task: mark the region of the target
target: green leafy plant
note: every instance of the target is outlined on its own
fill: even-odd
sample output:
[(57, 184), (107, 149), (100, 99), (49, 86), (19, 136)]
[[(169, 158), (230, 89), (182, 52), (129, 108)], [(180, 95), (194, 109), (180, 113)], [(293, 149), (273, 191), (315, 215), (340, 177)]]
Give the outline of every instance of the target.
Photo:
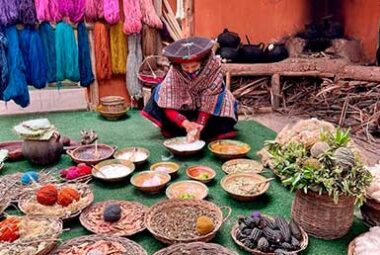
[(282, 182), (284, 186), (290, 187), (292, 191), (297, 190), (303, 190), (306, 194), (309, 190), (320, 194), (324, 193), (333, 198), (335, 202), (338, 202), (340, 196), (352, 196), (356, 198), (356, 203), (362, 204), (364, 200), (365, 189), (371, 184), (372, 176), (370, 173), (363, 165), (359, 157), (356, 157), (354, 163), (348, 168), (339, 163), (343, 161), (334, 157), (334, 152), (338, 149), (344, 147), (346, 152), (351, 150), (347, 147), (350, 140), (349, 131), (344, 131), (338, 128), (335, 133), (321, 131), (321, 139), (329, 144), (330, 148), (316, 158), (312, 157), (310, 151), (302, 144), (293, 142), (283, 145), (272, 142), (267, 144), (268, 149), (273, 163), (274, 171), (283, 178)]

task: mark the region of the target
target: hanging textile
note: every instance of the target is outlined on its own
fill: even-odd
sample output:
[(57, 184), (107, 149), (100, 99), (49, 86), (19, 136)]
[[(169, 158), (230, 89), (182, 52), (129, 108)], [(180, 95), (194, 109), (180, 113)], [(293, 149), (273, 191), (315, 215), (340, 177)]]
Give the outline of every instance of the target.
[(128, 46), (129, 52), (127, 62), (127, 72), (126, 76), (127, 80), (127, 88), (130, 96), (137, 100), (142, 98), (142, 86), (137, 77), (138, 69), (141, 64), (142, 60), (141, 41), (141, 35), (139, 34), (128, 35)]
[(5, 33), (8, 41), (8, 45), (12, 45), (12, 47), (8, 47), (7, 56), (8, 65), (9, 69), (9, 77), (7, 86), (3, 94), (4, 101), (14, 100), (16, 104), (20, 105), (22, 107), (26, 107), (29, 103), (29, 93), (26, 81), (25, 74), (25, 69), (22, 54), (19, 47), (18, 34), (16, 26), (10, 26), (5, 29)]
[(55, 46), (55, 33), (53, 27), (47, 22), (43, 22), (39, 27), (39, 31), (43, 46), (44, 50), (47, 67), (47, 83), (51, 83), (56, 81), (57, 65)]
[(78, 46), (79, 58), (78, 63), (79, 61), (80, 77), (80, 84), (81, 86), (86, 87), (90, 85), (94, 80), (94, 76), (92, 71), (91, 60), (91, 55), (90, 51), (88, 34), (86, 26), (84, 22), (82, 22), (78, 24)]
[(85, 0), (85, 13), (86, 21), (89, 22), (95, 22), (99, 19), (103, 18), (104, 16), (104, 9), (103, 11), (104, 5), (104, 1), (102, 0)]
[(16, 2), (18, 2), (19, 15), (18, 16), (19, 18), (19, 22), (25, 25), (34, 25), (37, 21), (36, 10), (34, 0), (16, 0)]
[(37, 15), (37, 19), (41, 22), (45, 21), (52, 22), (59, 22), (62, 18), (59, 8), (59, 1), (61, 0), (34, 0), (35, 2), (36, 9)]
[(107, 28), (105, 24), (101, 22), (96, 22), (93, 29), (94, 37), (95, 60), (96, 70), (96, 76), (98, 80), (109, 79), (111, 78), (112, 72), (110, 51), (109, 36)]
[(40, 89), (45, 87), (47, 82), (47, 67), (46, 63), (45, 54), (41, 38), (37, 30), (31, 28), (25, 27), (19, 34), (19, 46), (22, 53), (25, 67), (25, 73), (27, 84), (32, 85), (36, 88)]
[(124, 0), (123, 3), (124, 14), (125, 18), (124, 22), (123, 31), (128, 35), (136, 33), (140, 33), (140, 32), (142, 28), (142, 23), (141, 21), (142, 17), (139, 0)]
[(110, 43), (111, 55), (112, 69), (112, 73), (117, 74), (124, 74), (126, 73), (127, 57), (128, 52), (126, 35), (123, 33), (122, 28), (123, 27), (122, 23), (118, 23), (117, 25), (111, 27), (110, 30)]
[(153, 0), (140, 0), (141, 9), (142, 17), (142, 22), (153, 28), (162, 29), (163, 26), (162, 22), (156, 12), (155, 8), (153, 4)]
[(3, 98), (3, 93), (6, 88), (8, 81), (8, 76), (9, 74), (7, 56), (7, 50), (8, 42), (6, 37), (3, 31), (0, 28), (0, 100), (4, 99)]
[(0, 0), (0, 26), (6, 26), (11, 25), (16, 23), (18, 19), (18, 6), (16, 0)]
[(119, 2), (119, 0), (107, 0), (105, 1), (104, 2), (104, 17), (107, 22), (107, 23), (112, 24), (110, 25), (116, 24), (120, 21)]
[(78, 50), (77, 45), (74, 34), (73, 28), (68, 23), (64, 22), (57, 23), (55, 34), (55, 45), (57, 60), (57, 72), (56, 77), (58, 82), (62, 81), (66, 79), (76, 82), (80, 81), (80, 77), (78, 63)]

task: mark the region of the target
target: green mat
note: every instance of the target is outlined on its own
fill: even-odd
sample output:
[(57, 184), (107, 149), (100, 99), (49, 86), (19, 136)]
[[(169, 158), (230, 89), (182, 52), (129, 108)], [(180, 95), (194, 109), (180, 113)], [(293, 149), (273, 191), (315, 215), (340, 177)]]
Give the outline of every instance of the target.
[[(161, 155), (168, 155), (162, 145), (163, 139), (158, 130), (146, 120), (139, 116), (138, 111), (131, 111), (128, 118), (118, 121), (112, 122), (104, 120), (95, 113), (87, 112), (76, 112), (41, 114), (17, 116), (0, 117), (0, 141), (18, 139), (12, 132), (12, 127), (22, 121), (33, 118), (46, 117), (54, 124), (63, 135), (67, 135), (74, 139), (79, 139), (81, 129), (94, 129), (98, 134), (102, 143), (115, 145), (121, 148), (131, 146), (140, 146), (145, 147), (151, 151), (151, 156), (148, 163), (136, 170), (147, 170), (150, 164), (161, 160)], [(255, 201), (243, 203), (231, 199), (220, 187), (219, 182), (224, 175), (221, 169), (221, 162), (205, 149), (203, 155), (185, 159), (173, 159), (183, 165), (177, 180), (187, 179), (184, 170), (188, 165), (200, 164), (212, 167), (217, 170), (217, 180), (209, 184), (210, 192), (208, 199), (220, 206), (226, 205), (233, 209), (233, 213), (218, 233), (214, 241), (236, 251), (240, 254), (247, 254), (234, 244), (230, 235), (231, 228), (239, 215), (248, 215), (255, 209), (269, 215), (283, 215), (289, 218), (291, 203), (294, 195), (282, 186), (278, 180), (273, 181), (268, 192)], [(149, 206), (160, 200), (165, 198), (164, 193), (153, 195), (144, 194), (134, 189), (128, 181), (117, 184), (108, 184), (96, 180), (91, 183), (95, 196), (95, 201), (101, 201), (109, 199), (115, 199), (137, 201)], [(352, 229), (344, 238), (333, 241), (326, 241), (310, 238), (308, 249), (302, 254), (329, 255), (342, 255), (347, 254), (347, 246), (352, 239), (368, 229), (359, 220), (355, 219)], [(257, 160), (256, 151), (262, 148), (264, 141), (275, 137), (275, 133), (263, 126), (253, 121), (241, 121), (237, 126), (239, 133), (237, 139), (249, 143), (252, 149), (248, 156)], [(145, 248), (150, 255), (164, 246), (153, 238), (147, 230), (130, 238)], [(61, 238), (65, 240), (82, 235), (90, 234), (77, 221), (66, 226), (70, 231), (62, 233)], [(1, 175), (12, 173), (18, 171), (24, 171), (34, 167), (25, 161), (11, 163), (7, 163)], [(68, 156), (63, 156), (56, 167), (65, 168), (73, 164)], [(9, 209), (7, 213), (14, 213), (17, 211)]]

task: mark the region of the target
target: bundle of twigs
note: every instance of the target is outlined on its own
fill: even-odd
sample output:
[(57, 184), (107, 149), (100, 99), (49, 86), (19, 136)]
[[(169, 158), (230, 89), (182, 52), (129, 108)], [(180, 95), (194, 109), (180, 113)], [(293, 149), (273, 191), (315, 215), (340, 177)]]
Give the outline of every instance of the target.
[(337, 125), (351, 129), (352, 134), (361, 145), (366, 149), (374, 153), (379, 154), (379, 150), (375, 146), (380, 140), (380, 84), (374, 82), (352, 81), (339, 81), (335, 82), (329, 79), (315, 80), (309, 79), (295, 80), (286, 80), (283, 85), (283, 107), (280, 111), (294, 115), (302, 115), (310, 117), (316, 117), (333, 123)]
[(240, 108), (244, 114), (249, 113), (254, 113), (266, 108), (270, 108), (270, 79), (267, 77), (262, 78), (248, 77), (234, 77), (231, 82), (231, 90), (236, 99), (239, 100)]

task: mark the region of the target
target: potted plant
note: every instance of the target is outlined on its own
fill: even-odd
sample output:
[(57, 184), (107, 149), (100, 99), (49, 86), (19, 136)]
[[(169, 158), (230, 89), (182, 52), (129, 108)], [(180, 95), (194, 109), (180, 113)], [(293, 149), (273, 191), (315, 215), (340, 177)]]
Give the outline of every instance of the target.
[(365, 191), (371, 182), (372, 176), (364, 166), (359, 155), (349, 146), (350, 141), (349, 130), (345, 131), (338, 128), (335, 132), (327, 131), (321, 131), (319, 141), (308, 147), (301, 143), (293, 142), (281, 145), (275, 142), (271, 142), (267, 144), (271, 159), (274, 172), (281, 177), (283, 185), (290, 187), (292, 191), (296, 191), (296, 195), (292, 206), (292, 216), (296, 222), (304, 228), (306, 232), (313, 236), (324, 239), (335, 239), (344, 236), (349, 230), (353, 221), (354, 204), (362, 204), (365, 198)]

